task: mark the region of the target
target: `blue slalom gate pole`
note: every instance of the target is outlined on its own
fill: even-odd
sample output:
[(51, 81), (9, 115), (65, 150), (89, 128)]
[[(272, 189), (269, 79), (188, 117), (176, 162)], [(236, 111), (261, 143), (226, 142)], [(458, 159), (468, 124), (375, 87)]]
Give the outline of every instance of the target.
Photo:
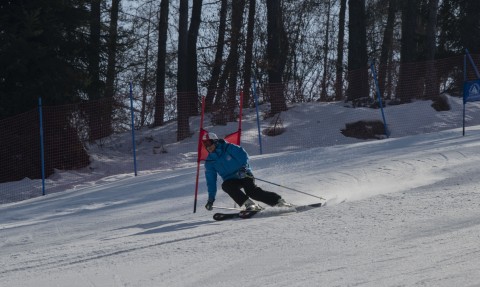
[[(469, 49), (465, 49), (466, 55), (467, 55), (470, 62), (476, 74), (478, 80), (479, 78), (480, 80), (480, 73), (475, 64), (468, 50)], [(466, 75), (465, 76), (466, 78)]]
[(43, 123), (42, 103), (41, 97), (39, 97), (39, 114), (40, 134), (40, 138), (41, 158), (41, 164), (42, 184), (42, 194), (44, 197), (45, 193), (45, 170), (44, 151), (44, 142)]
[(389, 138), (390, 133), (388, 129), (384, 113), (383, 105), (381, 97), (381, 93), (378, 82), (377, 77), (376, 71), (374, 65), (374, 60), (370, 61), (370, 68), (372, 72), (376, 88), (377, 95), (379, 104), (380, 106), (382, 117), (384, 123), (385, 135)]
[(259, 117), (258, 98), (256, 91), (256, 81), (255, 77), (252, 78), (253, 82), (253, 88), (252, 86), (253, 91), (253, 94), (255, 102), (256, 111), (257, 121), (258, 136), (259, 144), (260, 154), (263, 154), (263, 150), (261, 136), (260, 124)]
[(131, 120), (132, 140), (133, 151), (134, 171), (134, 175), (137, 176), (136, 154), (135, 132), (134, 119), (133, 99), (132, 84), (130, 81), (130, 102), (131, 116)]

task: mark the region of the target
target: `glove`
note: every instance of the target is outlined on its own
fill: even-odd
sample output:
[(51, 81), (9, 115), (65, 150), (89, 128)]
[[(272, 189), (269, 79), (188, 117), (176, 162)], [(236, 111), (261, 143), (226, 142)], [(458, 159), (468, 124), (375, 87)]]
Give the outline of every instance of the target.
[(205, 207), (208, 211), (210, 211), (214, 208), (213, 207), (214, 200), (209, 199), (206, 204)]

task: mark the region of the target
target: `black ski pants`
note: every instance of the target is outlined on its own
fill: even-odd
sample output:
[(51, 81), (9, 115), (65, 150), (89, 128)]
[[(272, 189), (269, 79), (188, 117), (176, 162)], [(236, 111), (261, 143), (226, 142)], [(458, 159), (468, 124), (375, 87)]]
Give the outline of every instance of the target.
[[(223, 182), (222, 189), (241, 207), (247, 199), (250, 198), (254, 200), (262, 202), (271, 206), (276, 205), (281, 196), (273, 192), (263, 190), (255, 184), (254, 178), (250, 177), (246, 177), (241, 179), (230, 179)], [(243, 188), (244, 192), (241, 189)]]

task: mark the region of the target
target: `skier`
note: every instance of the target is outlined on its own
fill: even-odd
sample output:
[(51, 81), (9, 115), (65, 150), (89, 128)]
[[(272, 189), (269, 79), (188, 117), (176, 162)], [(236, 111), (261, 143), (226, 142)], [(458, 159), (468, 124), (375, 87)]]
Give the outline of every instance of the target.
[(253, 199), (262, 202), (271, 206), (286, 207), (293, 206), (287, 202), (279, 195), (273, 192), (266, 191), (255, 185), (253, 174), (249, 164), (249, 158), (247, 152), (240, 146), (229, 143), (222, 139), (220, 139), (213, 133), (205, 133), (201, 141), (209, 153), (205, 163), (205, 174), (208, 190), (208, 200), (205, 208), (209, 211), (213, 209), (213, 204), (215, 200), (217, 189), (217, 173), (223, 180), (222, 189), (240, 206), (244, 206), (246, 210), (258, 211), (262, 208), (250, 199)]

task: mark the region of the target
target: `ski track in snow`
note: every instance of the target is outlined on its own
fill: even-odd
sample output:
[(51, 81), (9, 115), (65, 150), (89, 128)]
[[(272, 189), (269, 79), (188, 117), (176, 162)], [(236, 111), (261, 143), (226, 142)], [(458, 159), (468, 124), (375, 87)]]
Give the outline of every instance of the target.
[[(473, 127), (464, 138), (458, 129), (431, 134), (311, 149), (302, 151), (253, 156), (251, 161), (257, 177), (327, 198), (327, 206), (299, 213), (272, 215), (279, 210), (271, 209), (270, 215), (244, 220), (217, 222), (212, 219), (213, 213), (203, 210), (206, 193), (200, 190), (196, 214), (192, 213), (195, 167), (188, 166), (135, 177), (119, 176), (90, 187), (55, 194), (22, 202), (0, 206), (0, 286), (184, 286), (189, 287), (306, 286), (480, 286), (480, 215), (480, 182), (478, 178), (480, 171), (480, 127)], [(317, 202), (315, 198), (257, 181), (261, 187), (278, 192), (288, 201), (299, 205)], [(216, 203), (220, 206), (231, 206), (232, 201), (220, 191)], [(202, 177), (200, 186), (206, 185)]]
[[(460, 153), (454, 150), (431, 151), (416, 159), (416, 153), (375, 159), (358, 157), (350, 160), (350, 168), (339, 166), (344, 172), (328, 171), (332, 182), (341, 181), (340, 187), (352, 188), (344, 194), (347, 202), (337, 205), (331, 205), (307, 212), (285, 216), (240, 220), (227, 224), (195, 219), (190, 215), (182, 215), (162, 221), (104, 230), (109, 235), (87, 233), (71, 242), (57, 242), (59, 246), (44, 246), (29, 235), (16, 244), (20, 246), (32, 244), (41, 250), (24, 251), (20, 247), (15, 254), (10, 254), (7, 268), (0, 270), (0, 276), (18, 273), (50, 274), (75, 278), (74, 269), (100, 268), (98, 274), (109, 264), (113, 265), (103, 277), (115, 286), (128, 285), (122, 275), (129, 265), (128, 258), (132, 253), (145, 266), (152, 260), (159, 270), (155, 278), (162, 278), (165, 286), (173, 286), (180, 282), (185, 286), (244, 286), (242, 278), (262, 278), (263, 286), (305, 286), (312, 283), (312, 277), (321, 279), (326, 286), (342, 286), (351, 281), (360, 286), (387, 286), (393, 282), (405, 285), (440, 285), (447, 286), (446, 282), (468, 282), (480, 262), (477, 249), (479, 220), (475, 213), (478, 205), (469, 192), (454, 193), (454, 188), (441, 183), (442, 176), (436, 174), (454, 170), (458, 164), (473, 167), (480, 157), (470, 149)], [(75, 221), (74, 213), (94, 212), (115, 204), (86, 204), (72, 209), (57, 210), (58, 216), (68, 221)], [(453, 265), (459, 274), (436, 278), (424, 277), (430, 272), (440, 273), (438, 268)], [(462, 201), (462, 195), (467, 197), (472, 206), (459, 205), (463, 212), (459, 218), (452, 217), (450, 213), (455, 204)], [(473, 238), (470, 245), (449, 244), (452, 231), (457, 236)], [(425, 201), (425, 206), (432, 204), (432, 198), (438, 199), (434, 209), (428, 208), (418, 211), (418, 205), (409, 206), (412, 197), (418, 202)], [(66, 224), (53, 221), (49, 224), (64, 241)], [(216, 259), (196, 262), (188, 257), (202, 259), (198, 252)], [(42, 223), (38, 221), (3, 229), (9, 230)], [(399, 182), (398, 189), (385, 191), (385, 187), (392, 187), (392, 180)], [(81, 285), (100, 281), (83, 277)], [(444, 241), (446, 246), (440, 252), (431, 246), (440, 247)], [(200, 275), (188, 276), (191, 267)], [(377, 190), (366, 189), (374, 183), (379, 185)], [(162, 265), (150, 253), (162, 257)], [(169, 260), (179, 266), (167, 268)], [(237, 278), (238, 285), (232, 284), (232, 278)], [(402, 181), (412, 181), (411, 188)], [(266, 265), (270, 275), (263, 274)], [(355, 270), (355, 274), (345, 275), (350, 270)], [(430, 186), (420, 190), (417, 186)], [(312, 169), (325, 167), (320, 164)], [(296, 278), (293, 285), (290, 278)], [(282, 225), (276, 224), (281, 219)], [(342, 283), (344, 277), (349, 279)], [(457, 184), (463, 181), (460, 177)]]

